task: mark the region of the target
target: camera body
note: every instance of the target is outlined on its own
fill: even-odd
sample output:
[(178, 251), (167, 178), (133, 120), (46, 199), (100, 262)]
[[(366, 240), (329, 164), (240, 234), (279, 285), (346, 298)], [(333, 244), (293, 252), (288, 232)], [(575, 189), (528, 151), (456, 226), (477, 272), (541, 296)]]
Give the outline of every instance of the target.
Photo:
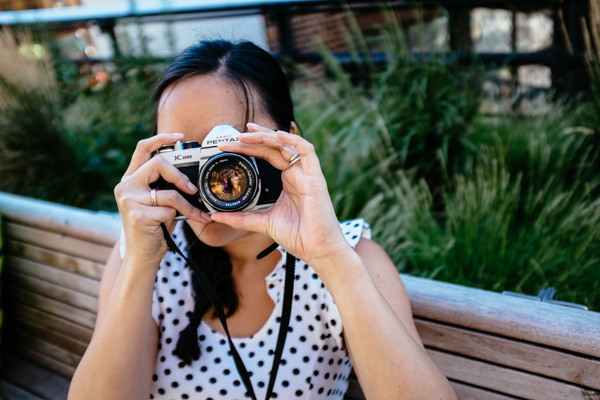
[[(238, 137), (240, 132), (230, 125), (220, 125), (213, 128), (200, 145), (196, 142), (177, 142), (171, 146), (163, 146), (152, 155), (162, 157), (172, 164), (198, 187), (198, 192), (194, 195), (189, 195), (183, 192), (170, 183), (161, 178), (150, 186), (159, 190), (176, 190), (189, 202), (197, 208), (210, 214), (219, 211), (233, 212), (238, 211), (252, 211), (270, 208), (278, 199), (283, 189), (280, 171), (264, 160), (235, 153), (222, 152), (217, 147), (219, 143), (240, 141)], [(178, 212), (175, 220), (187, 219)]]

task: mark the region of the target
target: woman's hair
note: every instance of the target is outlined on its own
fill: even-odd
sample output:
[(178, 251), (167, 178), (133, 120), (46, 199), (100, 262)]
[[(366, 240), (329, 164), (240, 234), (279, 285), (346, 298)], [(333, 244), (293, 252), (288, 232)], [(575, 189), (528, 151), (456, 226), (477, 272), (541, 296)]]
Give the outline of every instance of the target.
[[(289, 131), (294, 120), (293, 107), (287, 78), (279, 64), (272, 55), (250, 42), (244, 41), (234, 43), (223, 40), (203, 41), (184, 50), (168, 67), (156, 85), (153, 96), (156, 109), (153, 134), (157, 134), (157, 121), (160, 99), (166, 88), (191, 77), (203, 75), (215, 75), (238, 87), (243, 95), (246, 107), (244, 126), (254, 118), (256, 111), (266, 113), (275, 123), (277, 129)], [(227, 253), (222, 249), (208, 246), (199, 240), (186, 222), (184, 230), (188, 245), (189, 258), (203, 271), (216, 290), (226, 310), (226, 317), (233, 315), (238, 306), (238, 297), (232, 277), (232, 267)], [(188, 313), (189, 324), (180, 334), (174, 353), (186, 364), (198, 359), (201, 354), (197, 333), (202, 317), (210, 308), (211, 304), (196, 278), (192, 275), (192, 286), (195, 296), (194, 312)], [(264, 249), (256, 249), (257, 254)]]
[[(266, 113), (275, 122), (277, 129), (289, 131), (294, 120), (292, 102), (287, 78), (278, 62), (271, 54), (250, 42), (244, 41), (234, 43), (223, 40), (203, 41), (184, 50), (168, 67), (156, 84), (153, 94), (157, 116), (161, 96), (167, 87), (190, 77), (213, 74), (238, 87), (244, 97), (246, 108), (244, 126), (254, 118), (256, 110)], [(157, 134), (157, 117), (155, 117), (153, 134)]]

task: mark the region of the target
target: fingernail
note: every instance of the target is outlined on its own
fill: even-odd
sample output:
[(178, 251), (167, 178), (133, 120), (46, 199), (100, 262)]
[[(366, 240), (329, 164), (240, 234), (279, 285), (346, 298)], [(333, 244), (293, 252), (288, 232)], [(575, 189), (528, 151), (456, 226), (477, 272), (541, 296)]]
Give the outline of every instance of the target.
[(211, 218), (209, 214), (206, 213), (201, 211), (200, 214), (201, 214), (201, 218), (207, 222), (207, 223), (211, 222)]
[(259, 125), (255, 123), (249, 122), (248, 124), (247, 122), (247, 127), (252, 128), (258, 128), (256, 129), (260, 128), (260, 125)]
[(198, 189), (197, 188), (192, 182), (188, 182), (188, 187), (192, 192), (193, 190), (193, 193), (197, 192)]
[(184, 134), (180, 133), (172, 133), (171, 135), (175, 138), (183, 138), (184, 136)]
[(277, 133), (286, 134), (286, 135), (290, 133), (285, 131), (279, 130), (278, 129)]

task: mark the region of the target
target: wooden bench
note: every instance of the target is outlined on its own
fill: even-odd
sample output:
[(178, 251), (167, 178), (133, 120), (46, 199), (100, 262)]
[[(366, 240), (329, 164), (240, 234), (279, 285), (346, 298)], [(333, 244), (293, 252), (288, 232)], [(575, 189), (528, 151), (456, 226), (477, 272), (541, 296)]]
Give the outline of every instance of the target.
[[(21, 197), (0, 193), (0, 212), (4, 218), (2, 227), (6, 245), (3, 283), (5, 320), (2, 333), (3, 365), (0, 375), (0, 399), (65, 400), (70, 379), (90, 340), (95, 321), (99, 283), (104, 263), (120, 232), (120, 222), (117, 215), (92, 212)], [(460, 399), (600, 399), (600, 314), (461, 286), (408, 276), (403, 276), (410, 298), (417, 326), (430, 356), (450, 380)], [(352, 380), (346, 399), (364, 399), (357, 381)]]

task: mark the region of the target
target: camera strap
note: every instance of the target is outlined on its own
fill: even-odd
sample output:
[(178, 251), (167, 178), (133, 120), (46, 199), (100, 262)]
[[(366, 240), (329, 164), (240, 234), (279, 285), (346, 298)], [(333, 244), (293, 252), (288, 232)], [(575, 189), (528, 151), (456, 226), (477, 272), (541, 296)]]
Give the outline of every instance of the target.
[[(235, 365), (247, 391), (252, 400), (257, 400), (250, 378), (249, 374), (235, 346), (229, 333), (222, 303), (214, 288), (206, 276), (197, 266), (182, 253), (169, 234), (164, 224), (160, 224), (169, 249), (181, 256), (191, 268), (214, 308), (227, 336), (231, 353), (234, 359)], [(285, 277), (283, 301), (282, 314), (280, 318), (280, 324), (277, 342), (267, 391), (265, 400), (269, 400), (272, 396), (276, 377), (281, 359), (290, 321), (295, 271), (296, 258), (288, 252), (286, 257), (285, 270), (286, 268)], [(278, 247), (274, 244), (259, 254), (258, 258), (263, 258)]]

